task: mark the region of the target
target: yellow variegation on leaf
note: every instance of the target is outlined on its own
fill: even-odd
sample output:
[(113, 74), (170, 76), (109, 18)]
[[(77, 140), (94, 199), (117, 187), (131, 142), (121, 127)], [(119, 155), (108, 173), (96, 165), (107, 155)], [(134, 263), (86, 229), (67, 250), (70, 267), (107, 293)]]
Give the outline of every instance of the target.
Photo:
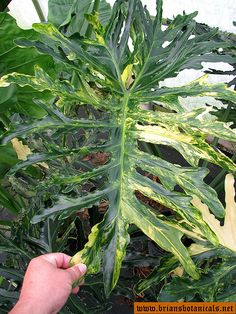
[(225, 225), (221, 226), (220, 221), (216, 219), (214, 215), (210, 213), (208, 206), (202, 203), (200, 199), (196, 196), (193, 197), (192, 204), (202, 212), (203, 218), (205, 221), (216, 235), (218, 237), (220, 244), (226, 247), (235, 252), (236, 252), (236, 203), (234, 199), (235, 195), (235, 191), (234, 184), (235, 180), (232, 174), (227, 174), (225, 178), (225, 204), (226, 202), (224, 224)]

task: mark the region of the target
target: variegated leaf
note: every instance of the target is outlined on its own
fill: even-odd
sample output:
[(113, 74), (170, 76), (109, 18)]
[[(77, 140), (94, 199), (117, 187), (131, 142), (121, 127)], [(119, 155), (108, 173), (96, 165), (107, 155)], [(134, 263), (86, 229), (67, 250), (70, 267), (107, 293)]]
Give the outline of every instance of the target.
[[(188, 251), (181, 240), (184, 234), (192, 238), (211, 243), (217, 247), (219, 243), (217, 236), (204, 219), (201, 210), (191, 204), (192, 196), (197, 195), (208, 205), (216, 216), (224, 217), (224, 210), (215, 191), (204, 182), (208, 170), (198, 167), (200, 160), (207, 160), (233, 173), (236, 171), (235, 165), (227, 156), (211, 147), (205, 141), (208, 134), (227, 139), (236, 140), (235, 130), (211, 117), (209, 110), (200, 109), (186, 113), (177, 97), (198, 96), (207, 96), (235, 103), (235, 92), (226, 88), (223, 84), (209, 85), (202, 78), (187, 85), (174, 88), (159, 87), (159, 83), (169, 77), (175, 76), (182, 70), (188, 68), (201, 68), (201, 61), (214, 57), (210, 51), (223, 45), (210, 40), (215, 34), (215, 30), (204, 35), (190, 36), (194, 33), (196, 13), (176, 17), (164, 31), (161, 27), (162, 21), (162, 0), (156, 0), (157, 13), (154, 20), (139, 0), (117, 0), (114, 5), (108, 23), (104, 25), (96, 12), (85, 16), (93, 31), (92, 39), (81, 36), (74, 38), (65, 37), (53, 24), (35, 24), (34, 29), (46, 37), (49, 41), (25, 43), (26, 47), (31, 45), (63, 62), (67, 71), (73, 70), (72, 81), (65, 77), (55, 81), (45, 72), (36, 66), (35, 77), (16, 73), (5, 75), (1, 80), (1, 85), (18, 84), (22, 86), (28, 85), (40, 91), (48, 90), (57, 97), (53, 105), (36, 101), (48, 114), (42, 119), (29, 121), (23, 126), (19, 125), (13, 126), (2, 136), (2, 144), (6, 143), (16, 136), (28, 142), (38, 134), (49, 141), (36, 148), (28, 159), (15, 165), (7, 175), (12, 175), (20, 170), (46, 160), (49, 167), (46, 180), (41, 182), (42, 186), (53, 187), (61, 187), (59, 194), (53, 200), (51, 206), (41, 206), (37, 214), (33, 219), (34, 224), (48, 217), (66, 218), (88, 207), (99, 204), (99, 200), (107, 200), (109, 205), (102, 221), (93, 227), (88, 242), (82, 251), (77, 253), (72, 259), (71, 264), (82, 261), (87, 264), (90, 273), (98, 272), (102, 261), (105, 291), (108, 296), (118, 281), (121, 266), (129, 240), (128, 225), (134, 224), (163, 249), (171, 253), (183, 266), (186, 272), (194, 278), (199, 278), (199, 272)], [(189, 164), (188, 168), (172, 164), (160, 156), (153, 156), (142, 151), (140, 142), (168, 146), (177, 150)], [(59, 175), (64, 169), (59, 169), (57, 174), (50, 174), (58, 160), (64, 160), (65, 164), (73, 164), (74, 168), (65, 175)], [(163, 105), (163, 112), (143, 109), (140, 104), (155, 101)], [(74, 108), (90, 106), (90, 116), (85, 119), (76, 116)], [(158, 205), (162, 205), (176, 213), (169, 218), (160, 213)], [(104, 162), (85, 163), (95, 155), (105, 154)], [(137, 195), (137, 191), (149, 200), (155, 201), (158, 206), (154, 209)], [(82, 188), (95, 180), (95, 191), (88, 191)], [(157, 176), (162, 183), (155, 182), (144, 173)], [(71, 183), (76, 195), (62, 195), (71, 188)], [(183, 193), (175, 191), (176, 186), (182, 187)], [(222, 61), (222, 57), (215, 60)], [(168, 45), (164, 47), (166, 40)]]

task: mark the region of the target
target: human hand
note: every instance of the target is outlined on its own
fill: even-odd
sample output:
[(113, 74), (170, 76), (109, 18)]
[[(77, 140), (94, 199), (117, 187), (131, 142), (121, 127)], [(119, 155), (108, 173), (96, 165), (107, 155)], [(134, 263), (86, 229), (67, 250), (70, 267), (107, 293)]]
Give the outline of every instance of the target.
[(9, 314), (50, 314), (57, 313), (63, 307), (71, 293), (78, 293), (79, 287), (72, 287), (87, 271), (86, 265), (80, 264), (70, 267), (69, 264), (71, 257), (62, 253), (52, 253), (50, 254), (42, 255), (31, 260), (26, 271), (18, 303), (14, 307)]

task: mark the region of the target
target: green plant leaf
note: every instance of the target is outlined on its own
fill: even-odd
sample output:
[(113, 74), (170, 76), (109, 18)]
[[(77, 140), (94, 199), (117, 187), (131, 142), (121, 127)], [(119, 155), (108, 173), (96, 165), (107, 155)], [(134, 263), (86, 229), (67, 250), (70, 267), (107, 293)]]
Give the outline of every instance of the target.
[(20, 280), (22, 280), (24, 276), (24, 275), (21, 271), (5, 267), (1, 266), (3, 267), (0, 267), (0, 275), (7, 279)]
[[(149, 288), (154, 285), (158, 285), (161, 281), (165, 279), (170, 275), (171, 275), (174, 282), (182, 282), (181, 285), (183, 288), (185, 279), (190, 280), (186, 274), (182, 274), (182, 276), (178, 276), (174, 275), (174, 271), (179, 265), (177, 258), (172, 256), (167, 256), (160, 259), (159, 265), (155, 266), (152, 272), (143, 280), (141, 280), (136, 284), (135, 289), (137, 293), (141, 293)], [(235, 255), (222, 247), (215, 247), (207, 245), (197, 244), (192, 244), (189, 249), (189, 252), (195, 263), (199, 266), (206, 261), (212, 261), (216, 259), (222, 258), (227, 261), (223, 263), (224, 265), (228, 265), (227, 259), (231, 258), (233, 260), (234, 256)], [(211, 281), (210, 278), (211, 274), (207, 274), (207, 276), (203, 272), (200, 279), (201, 282), (207, 281), (209, 286), (219, 285), (217, 284), (222, 279)], [(173, 295), (178, 294), (178, 289), (177, 285), (168, 284), (163, 287), (164, 294), (167, 289), (173, 289)], [(194, 287), (195, 293), (198, 293), (199, 291), (198, 281), (191, 281)], [(167, 296), (171, 298), (169, 299), (178, 300), (178, 296)], [(206, 274), (209, 270), (212, 275), (212, 271), (209, 266), (205, 271)], [(205, 291), (202, 291), (204, 297), (208, 297), (206, 295), (204, 296)], [(186, 291), (186, 295), (182, 297), (185, 298), (188, 294)], [(227, 281), (227, 274), (225, 274), (225, 278)], [(194, 296), (190, 293), (190, 297)], [(215, 293), (217, 290), (216, 286)], [(214, 265), (212, 268), (214, 269)], [(218, 278), (214, 276), (212, 277)], [(224, 276), (221, 277), (224, 278)]]
[(19, 213), (20, 209), (20, 207), (18, 203), (13, 199), (12, 200), (12, 196), (4, 189), (0, 186), (0, 204), (11, 211), (14, 215), (15, 214)]
[(56, 26), (60, 26), (66, 18), (70, 9), (71, 9), (74, 0), (49, 0), (48, 5), (48, 21), (52, 23)]
[(0, 234), (1, 242), (0, 249), (2, 252), (6, 252), (14, 254), (20, 254), (30, 260), (32, 257), (32, 255), (24, 250), (23, 250), (15, 244), (13, 240), (7, 237), (0, 230)]
[(86, 207), (90, 207), (94, 205), (98, 204), (98, 201), (106, 196), (106, 194), (110, 192), (110, 190), (111, 190), (115, 189), (111, 187), (106, 190), (101, 191), (97, 191), (92, 194), (76, 199), (69, 199), (65, 197), (61, 197), (55, 205), (48, 209), (43, 211), (43, 213), (38, 215), (35, 215), (32, 220), (32, 223), (36, 223), (39, 222), (48, 217), (52, 217), (57, 215), (60, 214), (59, 218), (66, 218), (72, 214), (70, 213), (78, 212), (82, 209)]
[(39, 64), (46, 69), (51, 68), (53, 63), (52, 59), (49, 57), (38, 53), (36, 49), (33, 48), (25, 50), (17, 46), (14, 42), (15, 39), (26, 38), (30, 40), (34, 40), (38, 39), (38, 35), (35, 31), (31, 30), (24, 30), (18, 27), (14, 18), (7, 13), (0, 13), (0, 18), (1, 32), (4, 39), (0, 49), (0, 53), (2, 60), (0, 71), (1, 75), (11, 72), (19, 71), (20, 73), (31, 74), (35, 64)]
[(209, 173), (209, 170), (202, 168), (195, 168), (183, 167), (173, 164), (155, 156), (152, 156), (144, 152), (140, 152), (130, 156), (135, 160), (136, 166), (157, 176), (165, 187), (170, 190), (173, 191), (176, 184), (178, 184), (187, 194), (192, 196), (197, 195), (202, 198), (206, 204), (210, 204), (209, 206), (216, 216), (224, 217), (224, 209), (222, 205), (217, 196), (216, 192), (206, 184), (203, 180), (205, 176)]
[[(204, 183), (208, 171), (198, 167), (200, 160), (207, 160), (235, 174), (236, 166), (230, 158), (208, 145), (205, 140), (208, 134), (235, 140), (235, 131), (225, 124), (213, 119), (209, 111), (200, 109), (187, 113), (179, 101), (178, 97), (197, 96), (207, 96), (235, 103), (235, 92), (221, 84), (211, 85), (200, 79), (187, 85), (174, 88), (159, 87), (160, 82), (169, 77), (174, 77), (182, 70), (188, 68), (202, 68), (201, 61), (211, 55), (212, 50), (221, 47), (222, 43), (218, 43), (212, 40), (217, 30), (193, 37), (196, 24), (194, 20), (196, 13), (176, 17), (165, 30), (162, 30), (162, 1), (156, 1), (157, 14), (153, 19), (139, 0), (117, 0), (114, 4), (108, 24), (102, 22), (96, 11), (85, 16), (93, 32), (92, 36), (84, 37), (77, 36), (67, 37), (54, 26), (48, 23), (34, 25), (34, 29), (42, 35), (44, 39), (24, 44), (46, 52), (64, 64), (64, 72), (57, 81), (38, 66), (35, 70), (35, 76), (26, 74), (8, 74), (1, 79), (2, 87), (13, 83), (22, 86), (28, 85), (37, 90), (42, 91), (49, 90), (55, 97), (54, 102), (36, 101), (38, 105), (47, 113), (43, 119), (30, 119), (22, 126), (14, 123), (2, 137), (3, 144), (17, 135), (29, 143), (32, 153), (27, 160), (18, 163), (7, 173), (9, 177), (29, 166), (40, 162), (47, 161), (48, 170), (44, 172), (47, 179), (40, 182), (42, 188), (49, 187), (49, 205), (45, 200), (37, 205), (38, 212), (31, 221), (36, 224), (47, 218), (64, 219), (94, 205), (100, 206), (100, 201), (107, 200), (108, 208), (102, 221), (94, 226), (85, 247), (72, 258), (71, 263), (86, 262), (90, 274), (100, 271), (101, 261), (106, 295), (109, 295), (116, 285), (129, 240), (128, 226), (133, 223), (161, 248), (170, 253), (182, 264), (187, 274), (196, 279), (200, 278), (198, 268), (191, 257), (191, 253), (182, 242), (183, 234), (206, 243), (211, 242), (215, 247), (219, 247), (218, 239), (204, 220), (201, 211), (190, 204), (193, 194), (200, 196), (216, 216), (223, 217), (224, 211), (215, 191)], [(177, 150), (190, 165), (185, 167), (171, 164), (161, 156), (152, 156), (142, 151), (140, 142), (168, 146)], [(142, 103), (154, 101), (163, 106), (162, 111), (143, 108)], [(172, 212), (170, 217), (165, 217), (159, 210), (160, 203)], [(159, 178), (161, 183), (155, 182), (152, 177), (147, 177), (146, 172)], [(157, 204), (153, 209), (146, 199)], [(183, 192), (176, 192), (176, 186), (182, 188)], [(144, 198), (137, 196), (138, 191)], [(70, 14), (68, 23), (72, 23)], [(73, 75), (67, 72), (73, 69)], [(63, 17), (57, 18), (56, 24)]]
[[(63, 0), (49, 0), (49, 4), (48, 21), (56, 26), (63, 31), (64, 34), (69, 37), (77, 33), (84, 36), (88, 28), (89, 24), (85, 17), (85, 14), (91, 14), (94, 6), (94, 0), (75, 0), (71, 0), (67, 1)], [(111, 12), (111, 8), (109, 4), (104, 0), (99, 1), (98, 9), (99, 17), (103, 25), (106, 25), (109, 20)]]
[(0, 302), (7, 301), (9, 301), (13, 303), (16, 303), (19, 297), (19, 292), (12, 291), (8, 291), (4, 289), (0, 288)]
[[(33, 74), (34, 70), (34, 65), (38, 64), (45, 69), (50, 69), (51, 75), (54, 71), (54, 64), (51, 57), (39, 53), (35, 48), (23, 49), (17, 46), (14, 41), (21, 38), (26, 38), (29, 40), (36, 40), (39, 36), (34, 30), (23, 30), (17, 26), (16, 22), (13, 17), (6, 13), (0, 13), (0, 33), (2, 40), (2, 44), (0, 48), (0, 54), (1, 58), (0, 75), (2, 76), (7, 73), (15, 71), (26, 74)], [(24, 112), (24, 114), (40, 117), (45, 113), (41, 108), (36, 105), (34, 105), (32, 99), (36, 97), (40, 98), (40, 93), (32, 89), (26, 88), (21, 89), (11, 85), (11, 88), (0, 88), (1, 95), (5, 95), (8, 97), (1, 97), (0, 106), (0, 113), (3, 109), (6, 112), (10, 110), (17, 112)], [(45, 93), (44, 98), (45, 99), (49, 96)], [(27, 109), (24, 108), (27, 104)]]
[[(63, 31), (64, 34), (69, 37), (77, 33), (78, 33), (83, 36), (85, 36), (89, 26), (89, 24), (85, 16), (87, 14), (92, 13), (94, 6), (94, 1), (89, 0), (85, 1), (74, 1), (66, 18), (60, 25), (60, 27)], [(100, 1), (97, 13), (98, 11), (99, 18), (102, 24), (106, 25), (109, 20), (111, 12), (111, 8), (109, 4), (104, 0)], [(50, 18), (49, 21), (50, 23)]]
[(231, 277), (233, 281), (235, 277), (236, 267), (233, 260), (230, 261), (221, 263), (220, 265), (216, 266), (206, 274), (202, 275), (201, 279), (194, 282), (193, 280), (186, 278), (174, 278), (171, 284), (167, 284), (162, 290), (158, 300), (159, 301), (163, 302), (168, 300), (168, 302), (172, 301), (173, 302), (178, 300), (183, 299), (187, 301), (194, 301), (194, 296), (199, 293), (204, 302), (211, 302), (218, 301), (217, 295), (220, 285), (222, 290), (228, 286), (227, 282)]
[(135, 291), (139, 294), (146, 290), (152, 286), (157, 284), (161, 281), (165, 279), (169, 273), (175, 269), (179, 264), (177, 259), (175, 257), (171, 257), (170, 259), (169, 255), (167, 258), (162, 258), (161, 260), (161, 264), (155, 267), (153, 271), (151, 273), (145, 280), (139, 281), (135, 288)]
[[(86, 86), (81, 86), (81, 91), (77, 91), (70, 83), (65, 81), (61, 82), (58, 80), (54, 80), (45, 72), (39, 67), (35, 67), (35, 76), (31, 76), (22, 74), (14, 73), (10, 75), (4, 76), (1, 79), (3, 85), (7, 86), (7, 82), (9, 81), (12, 83), (18, 84), (20, 87), (29, 86), (40, 91), (49, 90), (54, 95), (59, 95), (62, 101), (66, 99), (70, 101), (78, 101), (86, 103), (90, 103), (95, 106), (99, 106), (99, 101), (96, 95), (89, 86), (87, 83)], [(1, 88), (1, 81), (0, 86)]]
[(77, 120), (65, 118), (65, 120), (61, 120), (57, 119), (53, 119), (46, 116), (43, 120), (38, 120), (34, 123), (26, 124), (17, 126), (16, 128), (6, 132), (2, 136), (2, 142), (7, 143), (14, 138), (32, 134), (32, 133), (45, 131), (49, 129), (59, 129), (67, 131), (71, 131), (75, 130), (79, 128), (90, 128), (92, 127), (100, 129), (105, 128), (114, 128), (117, 126), (113, 125), (113, 126), (108, 123), (101, 121), (102, 122), (92, 120), (80, 119), (82, 120)]
[[(188, 84), (183, 86), (170, 88), (164, 87), (154, 90), (147, 92), (144, 91), (135, 93), (136, 97), (143, 102), (158, 101), (162, 103), (172, 110), (180, 111), (184, 110), (180, 106), (178, 102), (178, 96), (184, 97), (193, 96), (210, 96), (221, 100), (230, 101), (235, 103), (235, 94), (236, 92), (229, 89), (223, 84), (208, 84), (206, 80), (208, 76), (204, 74), (204, 76)], [(171, 99), (176, 99), (176, 106), (171, 108), (172, 107), (167, 105), (169, 104)]]

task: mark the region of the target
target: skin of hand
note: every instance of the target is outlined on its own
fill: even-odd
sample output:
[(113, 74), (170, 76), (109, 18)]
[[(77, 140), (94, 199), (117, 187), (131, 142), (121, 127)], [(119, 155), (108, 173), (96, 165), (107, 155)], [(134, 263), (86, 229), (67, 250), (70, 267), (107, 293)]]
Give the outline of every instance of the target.
[(20, 295), (19, 300), (15, 306), (8, 314), (53, 314), (59, 312), (66, 302), (71, 292), (72, 293), (77, 294), (79, 290), (79, 286), (74, 288), (71, 286), (82, 277), (87, 271), (86, 265), (80, 264), (70, 267), (69, 262), (71, 257), (62, 253), (53, 253), (47, 254), (32, 259), (28, 266), (24, 279)]

